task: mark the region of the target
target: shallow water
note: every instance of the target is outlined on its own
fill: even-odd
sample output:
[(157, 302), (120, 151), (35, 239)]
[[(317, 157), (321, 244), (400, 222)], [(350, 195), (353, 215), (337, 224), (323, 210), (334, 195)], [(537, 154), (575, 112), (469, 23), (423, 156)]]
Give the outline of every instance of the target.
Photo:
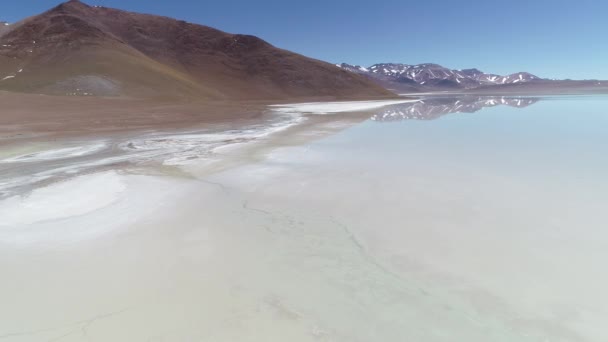
[[(608, 258), (608, 212), (607, 151), (608, 97), (507, 98), (443, 97), (347, 114), (304, 115), (299, 127), (291, 127), (251, 144), (251, 138), (211, 156), (233, 160), (210, 171), (205, 157), (177, 166), (181, 173), (167, 172), (161, 164), (143, 164), (90, 174), (35, 190), (24, 197), (12, 197), (0, 202), (0, 210), (10, 210), (11, 224), (0, 224), (0, 268), (5, 280), (0, 285), (0, 339), (12, 341), (96, 341), (404, 341), (607, 341), (604, 324), (608, 319), (607, 277), (603, 265)], [(180, 147), (197, 155), (200, 139), (185, 135), (180, 142), (153, 139), (154, 151), (168, 149), (163, 160), (173, 160)], [(76, 215), (64, 217), (52, 211), (30, 213), (40, 204)], [(128, 138), (136, 146), (150, 146), (150, 139)], [(113, 186), (95, 191), (95, 183), (110, 179)], [(65, 197), (82, 201), (86, 205), (74, 207)]]

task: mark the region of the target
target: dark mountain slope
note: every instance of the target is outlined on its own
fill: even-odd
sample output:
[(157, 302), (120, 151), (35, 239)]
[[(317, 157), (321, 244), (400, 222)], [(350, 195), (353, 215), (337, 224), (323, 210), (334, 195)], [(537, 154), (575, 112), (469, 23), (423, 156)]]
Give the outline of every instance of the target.
[(0, 38), (0, 80), (0, 90), (60, 94), (126, 95), (144, 97), (172, 96), (208, 99), (281, 99), (303, 97), (331, 97), (346, 98), (388, 96), (393, 94), (365, 78), (328, 64), (277, 48), (254, 36), (230, 34), (212, 28), (154, 15), (141, 14), (106, 8), (89, 6), (79, 1), (73, 0), (16, 24)]

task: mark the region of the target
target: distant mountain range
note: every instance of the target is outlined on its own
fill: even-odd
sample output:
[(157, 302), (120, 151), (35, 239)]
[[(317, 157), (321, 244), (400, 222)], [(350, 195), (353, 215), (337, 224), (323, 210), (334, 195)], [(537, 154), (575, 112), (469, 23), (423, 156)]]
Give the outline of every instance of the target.
[(407, 84), (426, 85), (430, 87), (437, 86), (456, 88), (475, 88), (486, 85), (510, 84), (538, 80), (541, 78), (526, 72), (521, 72), (505, 76), (493, 74), (488, 74), (476, 69), (452, 70), (437, 64), (425, 64), (413, 65), (394, 63), (388, 63), (376, 64), (366, 68), (359, 66), (355, 66), (343, 63), (336, 66), (347, 70), (362, 74), (371, 75), (393, 81)]
[(365, 77), (337, 68), (331, 64), (280, 49), (255, 36), (228, 33), (212, 28), (166, 17), (135, 13), (98, 6), (90, 6), (77, 0), (71, 0), (40, 14), (10, 25), (0, 24), (0, 90), (58, 95), (80, 95), (179, 98), (207, 100), (319, 98), (362, 98), (395, 96), (390, 92)]
[(396, 63), (385, 63), (377, 64), (367, 67), (343, 63), (335, 65), (343, 69), (366, 77), (387, 88), (397, 92), (422, 92), (445, 91), (467, 92), (476, 91), (484, 92), (501, 91), (507, 92), (521, 90), (557, 90), (561, 89), (587, 87), (596, 88), (608, 86), (608, 82), (591, 80), (585, 81), (557, 80), (544, 79), (527, 72), (520, 72), (508, 75), (501, 75), (483, 72), (477, 69), (468, 69), (456, 70), (447, 68), (440, 65), (431, 63), (415, 65)]

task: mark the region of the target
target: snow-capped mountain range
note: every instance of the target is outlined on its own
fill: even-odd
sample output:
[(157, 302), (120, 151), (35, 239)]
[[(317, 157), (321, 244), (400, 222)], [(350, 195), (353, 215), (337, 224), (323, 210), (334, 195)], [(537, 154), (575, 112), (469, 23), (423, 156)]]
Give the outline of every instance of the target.
[(380, 81), (412, 86), (418, 86), (430, 88), (461, 89), (471, 89), (483, 86), (492, 85), (501, 85), (523, 83), (541, 80), (541, 78), (526, 72), (520, 72), (509, 75), (488, 74), (476, 69), (453, 70), (437, 64), (426, 64), (412, 65), (396, 63), (387, 63), (375, 64), (369, 67), (364, 67), (343, 63), (336, 66), (346, 70), (367, 76), (368, 77)]

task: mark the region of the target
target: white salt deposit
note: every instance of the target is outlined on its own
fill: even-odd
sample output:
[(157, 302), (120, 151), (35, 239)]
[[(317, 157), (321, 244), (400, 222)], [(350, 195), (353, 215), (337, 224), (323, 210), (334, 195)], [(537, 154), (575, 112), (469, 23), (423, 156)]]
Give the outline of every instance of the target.
[(117, 201), (121, 192), (127, 188), (118, 172), (107, 172), (83, 176), (35, 190), (30, 194), (25, 196), (15, 196), (0, 202), (0, 226), (16, 226), (76, 216), (86, 214), (105, 207)]
[(29, 162), (35, 162), (53, 160), (70, 158), (79, 157), (95, 153), (103, 149), (107, 146), (106, 143), (100, 142), (81, 146), (67, 147), (44, 150), (42, 151), (14, 156), (0, 160), (0, 163)]
[(200, 160), (200, 158), (211, 157), (217, 149), (244, 143), (251, 143), (287, 129), (303, 121), (302, 117), (290, 118), (265, 125), (248, 127), (243, 129), (226, 131), (221, 133), (211, 132), (192, 132), (180, 134), (154, 134), (149, 136), (131, 140), (120, 145), (123, 150), (133, 153), (133, 157), (145, 156), (147, 158), (151, 158), (162, 159), (163, 165), (183, 165), (191, 163), (194, 160)]
[(383, 107), (391, 105), (413, 102), (417, 102), (419, 100), (379, 100), (377, 101), (359, 101), (337, 102), (326, 102), (304, 103), (288, 104), (274, 105), (270, 106), (273, 111), (291, 114), (329, 114), (345, 112), (353, 112), (369, 110)]

